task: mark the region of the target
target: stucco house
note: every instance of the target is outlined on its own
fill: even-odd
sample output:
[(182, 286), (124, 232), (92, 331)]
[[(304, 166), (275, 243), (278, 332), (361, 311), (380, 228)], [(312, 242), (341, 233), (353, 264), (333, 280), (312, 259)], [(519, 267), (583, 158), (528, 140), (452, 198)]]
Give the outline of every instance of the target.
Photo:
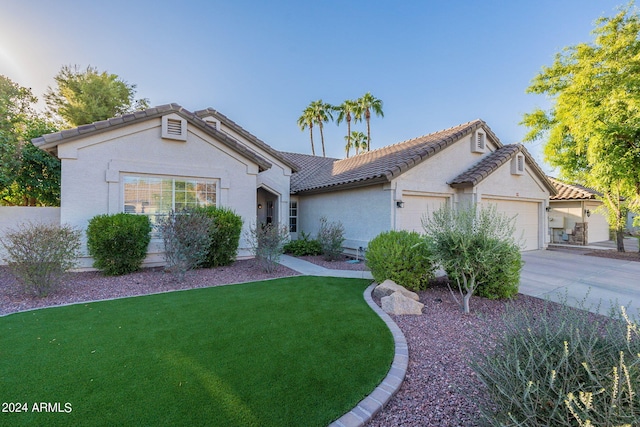
[(565, 183), (553, 177), (547, 177), (557, 190), (557, 194), (550, 197), (549, 228), (552, 243), (568, 243), (586, 245), (590, 243), (610, 240), (609, 225), (605, 214), (602, 210), (603, 203), (597, 198), (603, 195), (596, 191), (580, 185)]
[[(395, 229), (421, 230), (422, 215), (436, 209), (445, 202), (454, 206), (467, 202), (496, 204), (500, 211), (517, 216), (517, 229), (522, 235), (525, 250), (544, 248), (548, 244), (547, 210), (549, 197), (557, 191), (522, 145), (503, 145), (482, 119), (345, 159), (333, 159), (277, 151), (213, 108), (191, 112), (176, 104), (170, 104), (39, 137), (32, 141), (35, 145), (56, 155), (62, 162), (60, 222), (85, 229), (89, 220), (97, 214), (127, 212), (153, 217), (172, 209), (198, 204), (214, 204), (232, 208), (243, 218), (245, 230), (255, 223), (288, 223), (293, 239), (301, 231), (316, 234), (321, 216), (344, 224), (346, 237), (345, 251), (356, 253), (380, 232)], [(157, 265), (163, 263), (161, 239), (152, 239), (145, 265)], [(242, 238), (238, 258), (250, 256), (248, 242)], [(84, 268), (92, 264), (88, 257), (82, 260)]]

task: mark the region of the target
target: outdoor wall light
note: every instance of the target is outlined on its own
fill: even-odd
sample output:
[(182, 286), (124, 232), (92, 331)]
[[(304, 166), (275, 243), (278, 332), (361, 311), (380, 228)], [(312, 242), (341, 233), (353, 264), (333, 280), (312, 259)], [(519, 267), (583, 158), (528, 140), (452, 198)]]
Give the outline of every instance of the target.
[(585, 213), (587, 217), (590, 217), (591, 213), (591, 212), (588, 208), (587, 210), (586, 208)]
[(549, 206), (548, 205), (545, 209), (546, 212), (550, 212), (551, 211), (551, 207)]
[(262, 209), (262, 205), (260, 202), (257, 206), (258, 209)]
[(403, 208), (404, 206), (404, 202), (401, 200), (397, 201), (396, 200), (396, 204), (397, 208)]

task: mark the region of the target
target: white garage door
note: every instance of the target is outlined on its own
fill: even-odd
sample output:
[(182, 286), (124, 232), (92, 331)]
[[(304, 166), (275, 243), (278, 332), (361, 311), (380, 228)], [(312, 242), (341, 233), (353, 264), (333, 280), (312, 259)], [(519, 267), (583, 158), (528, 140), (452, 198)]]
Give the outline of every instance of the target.
[(498, 212), (503, 213), (511, 217), (515, 217), (516, 233), (515, 237), (519, 239), (522, 235), (522, 244), (523, 250), (536, 250), (540, 248), (539, 241), (540, 232), (539, 219), (539, 208), (540, 204), (536, 202), (514, 201), (507, 200), (491, 199), (483, 199), (483, 204), (496, 204)]
[(420, 233), (425, 233), (422, 224), (422, 219), (423, 215), (432, 213), (447, 203), (448, 197), (427, 196), (417, 195), (403, 195), (404, 208), (397, 209), (398, 221), (398, 229), (413, 231)]

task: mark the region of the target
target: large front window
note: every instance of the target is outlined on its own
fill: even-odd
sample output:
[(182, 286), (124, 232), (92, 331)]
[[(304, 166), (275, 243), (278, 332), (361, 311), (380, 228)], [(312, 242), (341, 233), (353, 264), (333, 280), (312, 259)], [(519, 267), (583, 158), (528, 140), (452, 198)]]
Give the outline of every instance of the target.
[(150, 217), (151, 221), (155, 224), (158, 216), (167, 215), (170, 211), (199, 206), (216, 205), (216, 181), (212, 180), (171, 177), (136, 176), (124, 176), (124, 212), (146, 215)]

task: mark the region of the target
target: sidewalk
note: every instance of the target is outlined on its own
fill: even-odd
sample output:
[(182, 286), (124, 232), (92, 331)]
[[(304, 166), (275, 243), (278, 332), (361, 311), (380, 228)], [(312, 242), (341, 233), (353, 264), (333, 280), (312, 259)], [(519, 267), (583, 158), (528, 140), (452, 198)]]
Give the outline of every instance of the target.
[(288, 255), (282, 255), (279, 263), (284, 266), (296, 271), (304, 275), (315, 276), (341, 277), (346, 278), (360, 278), (373, 280), (373, 278), (370, 271), (339, 270), (329, 269), (323, 267), (301, 259)]

